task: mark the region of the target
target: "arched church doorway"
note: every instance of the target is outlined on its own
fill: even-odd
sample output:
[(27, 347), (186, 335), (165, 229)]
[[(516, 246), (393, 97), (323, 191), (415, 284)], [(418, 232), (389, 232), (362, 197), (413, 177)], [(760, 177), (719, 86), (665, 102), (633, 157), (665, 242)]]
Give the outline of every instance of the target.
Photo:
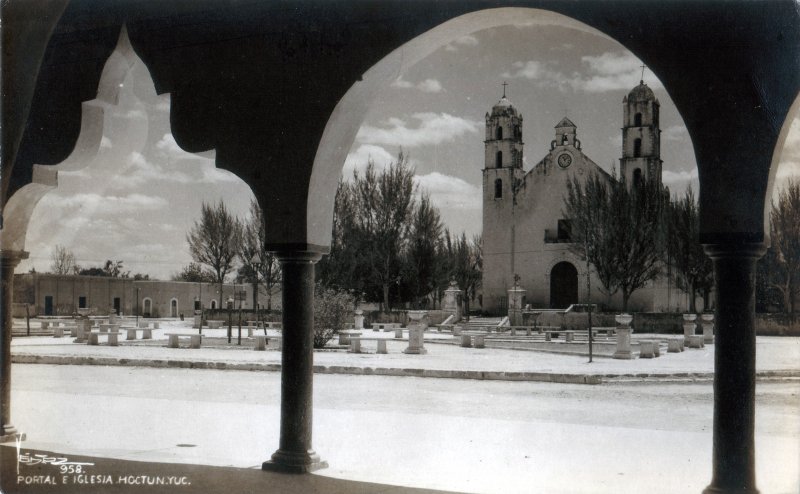
[(174, 318), (178, 317), (178, 303), (177, 299), (173, 298), (171, 301), (170, 317)]
[(559, 309), (564, 309), (573, 304), (578, 302), (578, 275), (577, 270), (573, 264), (564, 261), (555, 265), (551, 271), (550, 276), (550, 308)]

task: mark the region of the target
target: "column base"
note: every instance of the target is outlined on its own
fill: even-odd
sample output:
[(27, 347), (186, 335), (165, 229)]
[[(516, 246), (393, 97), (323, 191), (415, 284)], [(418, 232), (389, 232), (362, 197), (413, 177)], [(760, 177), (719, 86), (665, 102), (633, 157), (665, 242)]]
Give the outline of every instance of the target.
[(0, 435), (0, 443), (5, 443), (22, 441), (26, 441), (26, 434), (18, 431), (16, 428), (10, 425), (6, 425), (2, 431), (2, 435)]
[(301, 474), (308, 473), (325, 468), (329, 466), (327, 462), (320, 459), (319, 455), (312, 451), (305, 453), (286, 452), (279, 449), (272, 456), (270, 460), (262, 463), (262, 470), (272, 472)]
[(708, 486), (707, 488), (703, 490), (703, 494), (759, 494), (758, 489), (754, 488), (724, 488), (712, 486)]
[(410, 347), (403, 350), (404, 355), (405, 354), (427, 354), (427, 349), (423, 348), (410, 348)]
[(612, 358), (617, 359), (626, 359), (630, 360), (634, 358), (634, 354), (630, 351), (618, 351), (613, 354)]

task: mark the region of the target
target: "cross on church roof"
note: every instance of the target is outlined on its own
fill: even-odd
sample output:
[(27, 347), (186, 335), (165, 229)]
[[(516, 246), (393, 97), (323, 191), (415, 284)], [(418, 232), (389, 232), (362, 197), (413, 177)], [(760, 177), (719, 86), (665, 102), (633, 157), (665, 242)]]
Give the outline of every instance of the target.
[(646, 67), (643, 63), (640, 67), (642, 68), (642, 72), (640, 82), (640, 84), (643, 84), (643, 79), (644, 71)]
[(503, 88), (503, 98), (506, 98), (506, 86), (509, 84), (504, 81), (502, 84)]

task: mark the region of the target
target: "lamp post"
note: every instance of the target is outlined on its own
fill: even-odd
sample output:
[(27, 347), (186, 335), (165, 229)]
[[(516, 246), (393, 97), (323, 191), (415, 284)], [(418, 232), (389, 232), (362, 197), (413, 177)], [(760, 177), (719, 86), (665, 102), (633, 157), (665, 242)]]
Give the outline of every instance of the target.
[(140, 288), (136, 287), (136, 295), (137, 293), (136, 300), (136, 325), (138, 328), (138, 321), (140, 309), (139, 308), (140, 292)]
[[(252, 256), (251, 261), (251, 265), (254, 272), (253, 281), (253, 306), (256, 310), (256, 314), (257, 328), (260, 324), (260, 305), (258, 301), (258, 296), (259, 274), (262, 263), (262, 260), (258, 252)], [(266, 325), (264, 331), (266, 336)]]
[(227, 336), (227, 340), (229, 344), (231, 343), (232, 333), (232, 311), (234, 304), (234, 299), (230, 296), (227, 301), (228, 318), (229, 320)]

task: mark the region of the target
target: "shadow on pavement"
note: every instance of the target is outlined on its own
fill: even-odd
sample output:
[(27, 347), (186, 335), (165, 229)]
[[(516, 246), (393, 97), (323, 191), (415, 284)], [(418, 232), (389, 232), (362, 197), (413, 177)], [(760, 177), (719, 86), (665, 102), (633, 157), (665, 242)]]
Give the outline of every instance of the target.
[(56, 494), (77, 492), (100, 493), (135, 493), (139, 494), (172, 492), (185, 493), (224, 493), (228, 494), (261, 492), (268, 493), (372, 494), (376, 493), (397, 494), (446, 494), (440, 491), (337, 479), (316, 475), (281, 474), (252, 469), (169, 463), (144, 462), (62, 454), (46, 451), (26, 449), (23, 442), (19, 454), (14, 444), (4, 444), (0, 449), (0, 491), (5, 494)]

